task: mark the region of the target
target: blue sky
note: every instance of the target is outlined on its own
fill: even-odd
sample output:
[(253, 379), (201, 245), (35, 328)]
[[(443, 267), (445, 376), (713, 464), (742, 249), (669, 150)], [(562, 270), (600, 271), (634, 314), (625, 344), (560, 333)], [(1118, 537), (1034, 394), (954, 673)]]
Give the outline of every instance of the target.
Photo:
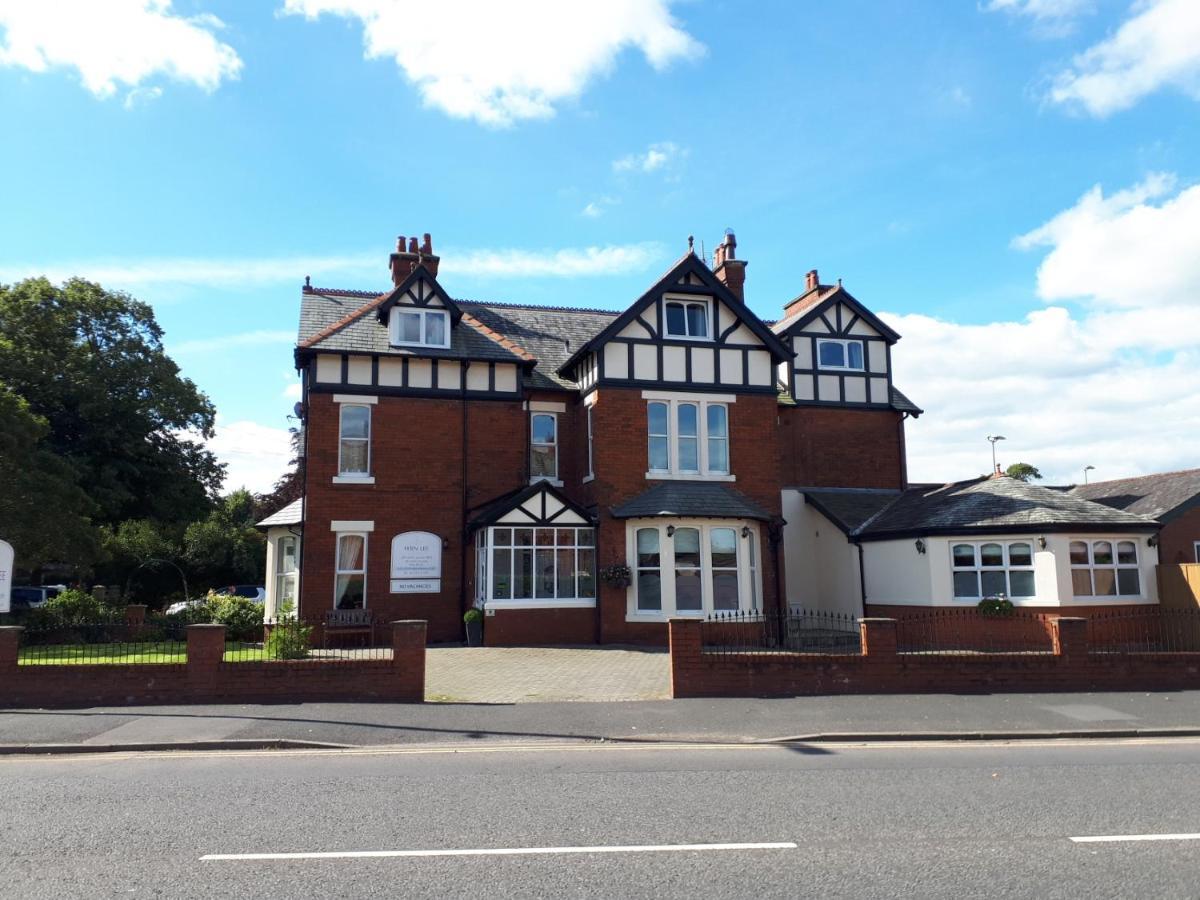
[(709, 250), (730, 226), (749, 265), (746, 299), (762, 317), (774, 317), (814, 266), (888, 319), (905, 337), (895, 351), (898, 385), (929, 412), (909, 428), (912, 477), (928, 481), (972, 476), (989, 466), (988, 433), (1006, 433), (1003, 460), (1037, 463), (1053, 480), (1073, 481), (1086, 463), (1102, 478), (1196, 465), (1200, 424), (1200, 153), (1200, 6), (1189, 0), (981, 0), (913, 2), (527, 2), (487, 5), (376, 0), (85, 0), (51, 6), (36, 0), (0, 0), (0, 106), (11, 137), (0, 143), (0, 282), (37, 274), (89, 277), (153, 303), (175, 360), (217, 404), (221, 423), (214, 447), (231, 465), (230, 484), (265, 489), (280, 469), (295, 384), (291, 361), (300, 283), (382, 290), (395, 235), (432, 232), (447, 288), (456, 297), (624, 308), (695, 238)]

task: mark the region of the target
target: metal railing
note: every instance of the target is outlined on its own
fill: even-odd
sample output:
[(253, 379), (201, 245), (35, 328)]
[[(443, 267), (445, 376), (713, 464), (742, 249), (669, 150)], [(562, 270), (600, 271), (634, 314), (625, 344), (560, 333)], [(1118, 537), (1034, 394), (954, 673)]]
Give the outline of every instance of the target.
[(392, 632), (389, 626), (373, 621), (344, 626), (329, 623), (327, 619), (302, 620), (288, 617), (266, 623), (258, 639), (248, 639), (248, 635), (238, 635), (242, 639), (227, 641), (223, 661), (229, 663), (262, 662), (292, 660), (317, 660), (328, 662), (392, 659)]
[(808, 610), (790, 606), (786, 611), (774, 612), (742, 611), (714, 612), (703, 621), (701, 633), (704, 651), (711, 653), (778, 653), (857, 654), (861, 652), (860, 629), (856, 615)]
[(1041, 615), (1013, 611), (1003, 614), (987, 614), (972, 609), (939, 609), (899, 618), (896, 625), (897, 652), (911, 654), (972, 655), (980, 654), (1049, 654), (1054, 652), (1053, 625), (1049, 618)]
[(185, 626), (165, 621), (148, 621), (143, 624), (129, 624), (122, 621), (50, 624), (24, 628), (18, 653), (18, 665), (159, 664), (185, 664), (187, 659)]
[(1088, 645), (1090, 653), (1105, 654), (1159, 652), (1200, 652), (1200, 609), (1166, 609), (1158, 607), (1149, 607), (1143, 610), (1116, 610), (1095, 612), (1088, 616)]

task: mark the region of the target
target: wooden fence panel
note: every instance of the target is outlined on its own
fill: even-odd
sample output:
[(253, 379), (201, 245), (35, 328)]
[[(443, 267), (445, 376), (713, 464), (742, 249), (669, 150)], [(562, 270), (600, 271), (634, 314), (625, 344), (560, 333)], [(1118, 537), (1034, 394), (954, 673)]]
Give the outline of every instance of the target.
[(1200, 564), (1158, 564), (1157, 572), (1160, 605), (1165, 608), (1176, 609), (1187, 609), (1200, 608)]

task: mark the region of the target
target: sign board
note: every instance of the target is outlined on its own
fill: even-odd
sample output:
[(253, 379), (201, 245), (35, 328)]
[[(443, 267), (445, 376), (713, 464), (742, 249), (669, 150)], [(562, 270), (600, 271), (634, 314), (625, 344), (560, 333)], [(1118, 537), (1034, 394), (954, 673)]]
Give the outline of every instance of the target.
[(442, 539), (437, 535), (426, 532), (407, 532), (395, 536), (392, 541), (391, 556), (391, 593), (439, 593), (441, 588), (442, 550)]
[(0, 613), (10, 613), (11, 593), (15, 555), (13, 547), (5, 541), (0, 540)]

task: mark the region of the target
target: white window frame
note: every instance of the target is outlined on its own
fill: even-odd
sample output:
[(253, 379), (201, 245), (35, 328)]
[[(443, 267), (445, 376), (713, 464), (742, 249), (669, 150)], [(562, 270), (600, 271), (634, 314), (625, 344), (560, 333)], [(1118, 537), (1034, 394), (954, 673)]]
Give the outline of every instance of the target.
[[(1067, 557), (1071, 574), (1071, 598), (1076, 601), (1081, 600), (1108, 602), (1125, 601), (1132, 599), (1140, 599), (1146, 596), (1146, 580), (1141, 570), (1142, 556), (1138, 539), (1131, 537), (1089, 536), (1091, 537), (1070, 537), (1067, 543)], [(1096, 571), (1112, 571), (1116, 594), (1095, 594)], [(1131, 570), (1137, 572), (1138, 592), (1134, 594), (1121, 593), (1119, 570)], [(1084, 594), (1075, 592), (1074, 581), (1076, 571), (1088, 571), (1092, 593)], [(1077, 543), (1082, 543), (1088, 548), (1088, 564), (1076, 564), (1071, 559), (1071, 547)], [(1112, 562), (1096, 564), (1095, 559), (1095, 546), (1099, 543), (1109, 543), (1112, 553)], [(1132, 545), (1134, 549), (1135, 563), (1119, 563), (1119, 548), (1122, 543)]]
[[(951, 594), (953, 600), (957, 602), (977, 602), (988, 596), (982, 591), (983, 573), (1004, 573), (1006, 591), (1001, 594), (1013, 602), (1034, 600), (1037, 596), (1036, 555), (1036, 544), (1033, 538), (970, 541), (954, 540), (950, 542)], [(1012, 581), (1011, 572), (1028, 572), (1034, 574), (1034, 593), (1029, 595), (1011, 593)], [(975, 574), (978, 593), (972, 596), (959, 596), (954, 587), (954, 574), (971, 572)], [(1002, 555), (1002, 562), (1000, 566), (983, 565), (982, 548), (986, 545), (997, 545), (1001, 547)], [(959, 566), (955, 564), (954, 549), (959, 546), (971, 546), (974, 551), (974, 564), (970, 566)], [(1029, 546), (1030, 556), (1030, 564), (1015, 565), (1011, 563), (1011, 548), (1014, 544)]]
[[(432, 309), (421, 307), (397, 305), (393, 307), (389, 316), (389, 341), (392, 346), (413, 346), (430, 347), (446, 349), (450, 347), (450, 335), (451, 325), (448, 311), (444, 309)], [(403, 341), (399, 339), (400, 324), (399, 313), (420, 315), (420, 341)], [(433, 343), (425, 340), (427, 332), (427, 317), (437, 316), (443, 319), (443, 327), (444, 341), (440, 343)]]
[(1200, 563), (1200, 541), (1194, 541), (1193, 544), (1194, 556), (1194, 560), (1196, 563)]
[[(818, 369), (828, 371), (836, 371), (861, 373), (866, 371), (866, 351), (865, 342), (861, 340), (832, 338), (817, 338), (815, 352), (816, 357), (815, 362)], [(844, 359), (849, 362), (848, 346), (852, 344), (858, 344), (860, 351), (860, 355), (863, 365), (859, 367), (854, 367), (849, 365), (837, 366), (823, 364), (821, 360), (821, 348), (822, 344), (838, 344), (842, 346)]]
[[(675, 617), (703, 618), (713, 613), (712, 530), (717, 529), (733, 529), (737, 542), (738, 610), (742, 612), (757, 611), (760, 607), (759, 600), (762, 596), (761, 566), (757, 565), (761, 552), (759, 523), (751, 520), (691, 519), (637, 519), (628, 521), (626, 528), (627, 544), (626, 559), (633, 578), (627, 592), (627, 622), (660, 622)], [(697, 529), (700, 533), (701, 571), (701, 610), (678, 610), (676, 606), (674, 534), (668, 535), (668, 527)], [(638, 605), (638, 577), (637, 532), (642, 529), (658, 530), (661, 610), (639, 610)], [(743, 528), (747, 529), (747, 537), (742, 536)]]
[[(554, 411), (540, 410), (529, 410), (530, 484), (545, 480), (560, 487), (562, 483), (559, 477), (560, 469), (561, 446), (558, 413)], [(554, 470), (552, 474), (533, 474), (533, 454), (535, 447), (549, 447), (553, 449), (554, 463)], [(549, 443), (534, 441), (534, 420), (540, 416), (548, 416), (553, 420), (554, 430), (553, 441)]]
[[(283, 585), (290, 581), (293, 586), (293, 602), (296, 606), (297, 613), (299, 597), (297, 592), (298, 584), (299, 562), (299, 536), (292, 534), (286, 534), (277, 538), (275, 544), (275, 570), (273, 574), (274, 582), (273, 589), (274, 593), (273, 602), (274, 615), (278, 615), (280, 607), (284, 600)], [(283, 549), (286, 542), (290, 542), (294, 548), (293, 557), (295, 567), (290, 571), (283, 571), (282, 567), (285, 556)]]
[[(368, 533), (364, 531), (337, 531), (335, 539), (335, 551), (332, 608), (338, 610), (338, 580), (341, 575), (362, 575), (363, 597), (362, 609), (368, 609), (368, 554), (369, 546)], [(363, 544), (362, 569), (340, 569), (340, 547), (342, 539), (348, 537), (361, 537)]]
[[(663, 337), (672, 340), (678, 340), (710, 342), (714, 340), (713, 334), (715, 327), (712, 302), (708, 298), (685, 296), (669, 296), (664, 296), (662, 312)], [(683, 307), (685, 332), (689, 329), (688, 306), (694, 305), (704, 307), (705, 328), (708, 333), (704, 335), (678, 334), (671, 331), (668, 322), (667, 308), (668, 304), (678, 304)]]
[[(663, 395), (657, 392), (644, 392), (642, 396), (646, 399), (647, 455), (647, 470), (645, 476), (648, 480), (699, 480), (736, 481), (732, 472), (732, 455), (730, 435), (731, 409), (732, 402), (724, 397), (714, 399), (701, 395)], [(680, 467), (679, 408), (685, 404), (697, 407), (697, 450), (698, 470), (686, 470)], [(661, 434), (651, 434), (649, 430), (649, 411), (651, 403), (661, 403), (667, 405), (667, 424), (668, 468), (664, 470), (650, 468), (650, 441), (652, 437), (662, 438)], [(710, 450), (708, 424), (708, 410), (710, 406), (722, 406), (725, 410), (725, 437), (716, 439), (725, 441), (727, 471), (712, 470), (710, 466)]]
[[(477, 564), (477, 583), (476, 596), (481, 604), (489, 608), (508, 609), (569, 608), (586, 608), (595, 606), (598, 592), (597, 531), (593, 526), (552, 524), (546, 526), (498, 524), (479, 529), (476, 540)], [(515, 570), (517, 563), (517, 550), (531, 550), (533, 562), (529, 597), (495, 597), (491, 574), (497, 567), (495, 553), (509, 550), (509, 577), (510, 593), (515, 592)], [(537, 597), (537, 551), (550, 551), (554, 560), (555, 597)], [(574, 596), (558, 597), (558, 552), (572, 550), (574, 557), (575, 587)], [(591, 574), (592, 596), (580, 596), (581, 580), (579, 576), (581, 551), (591, 551)], [(559, 544), (560, 531), (574, 531), (572, 544)], [(554, 543), (538, 544), (539, 532), (553, 532)], [(518, 532), (531, 531), (530, 543), (519, 542)], [(500, 530), (509, 533), (509, 543), (497, 543)], [(590, 531), (590, 545), (581, 536), (580, 531)]]
[[(342, 402), (339, 407), (338, 468), (335, 481), (362, 482), (368, 481), (373, 482), (372, 469), (373, 456), (372, 449), (373, 416), (371, 403), (347, 402)], [(367, 449), (366, 471), (362, 472), (345, 472), (343, 465), (343, 445), (347, 442), (365, 442)], [(366, 410), (367, 416), (367, 438), (348, 438), (343, 436), (344, 420), (344, 415), (347, 408), (361, 408)]]

